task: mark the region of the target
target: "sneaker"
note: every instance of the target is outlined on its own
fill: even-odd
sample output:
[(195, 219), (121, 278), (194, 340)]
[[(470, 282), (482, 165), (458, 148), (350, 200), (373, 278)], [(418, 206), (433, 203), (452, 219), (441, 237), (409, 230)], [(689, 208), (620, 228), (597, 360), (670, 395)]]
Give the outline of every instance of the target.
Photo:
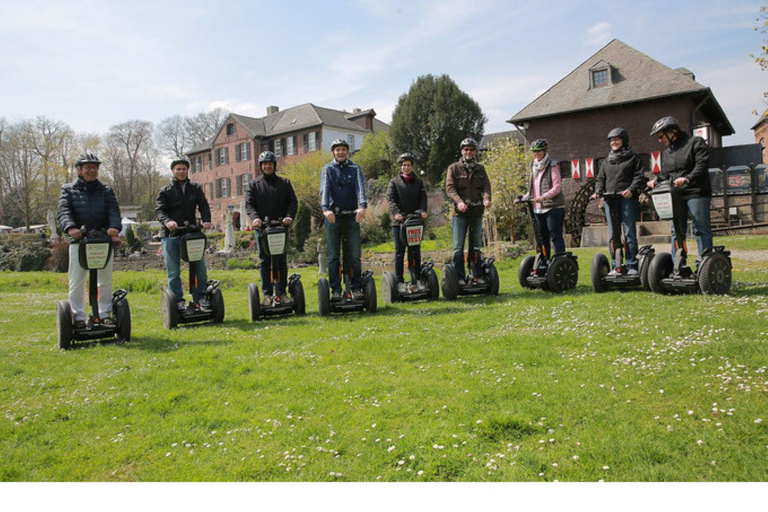
[(618, 272), (614, 269), (615, 270), (611, 270), (608, 274), (609, 277), (616, 277), (620, 275), (619, 272)]
[(633, 268), (632, 268), (628, 270), (627, 275), (630, 276), (637, 276), (638, 274), (638, 270)]
[(287, 294), (283, 293), (283, 294), (279, 296), (280, 302), (283, 304), (289, 304), (293, 301), (291, 299)]
[(116, 320), (111, 316), (107, 315), (101, 318), (101, 324), (105, 327), (116, 327)]
[(86, 328), (86, 324), (85, 320), (79, 319), (81, 320), (75, 320), (74, 323), (73, 327), (76, 329), (84, 329)]
[(397, 285), (397, 290), (399, 294), (405, 294), (407, 290), (406, 289), (405, 283), (401, 282), (400, 281)]
[(181, 311), (183, 311), (185, 309), (186, 305), (186, 303), (184, 299), (182, 299), (177, 301), (177, 308)]
[(200, 299), (198, 303), (201, 309), (206, 310), (211, 310), (211, 305), (207, 298), (204, 297)]
[(480, 277), (476, 279), (476, 283), (479, 285), (483, 285), (487, 283), (486, 282), (485, 278)]
[(353, 298), (356, 300), (360, 300), (364, 299), (364, 294), (362, 290), (354, 290), (353, 293)]
[(465, 286), (466, 284), (466, 283), (465, 279), (459, 279), (458, 281), (458, 285), (461, 286)]
[(273, 300), (272, 296), (264, 294), (264, 298), (261, 304), (264, 307), (271, 307), (272, 305)]
[(342, 299), (341, 292), (339, 291), (334, 291), (332, 294), (331, 300), (335, 302), (341, 301)]

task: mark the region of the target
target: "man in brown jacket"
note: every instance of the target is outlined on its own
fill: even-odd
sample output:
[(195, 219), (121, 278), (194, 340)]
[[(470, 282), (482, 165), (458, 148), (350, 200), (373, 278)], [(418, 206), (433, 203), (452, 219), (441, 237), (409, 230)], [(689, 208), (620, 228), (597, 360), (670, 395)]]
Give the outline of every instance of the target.
[(468, 230), (469, 237), (468, 261), (475, 265), (473, 275), (480, 275), (479, 259), (482, 242), (482, 218), (485, 208), (491, 207), (491, 191), (490, 182), (484, 167), (476, 162), (477, 142), (470, 138), (461, 141), (461, 150), (462, 156), (459, 161), (449, 166), (446, 177), (446, 192), (453, 205), (453, 216), (452, 220), (453, 234), (453, 251), (452, 262), (458, 276), (460, 286), (466, 285), (466, 276), (464, 264), (464, 244)]

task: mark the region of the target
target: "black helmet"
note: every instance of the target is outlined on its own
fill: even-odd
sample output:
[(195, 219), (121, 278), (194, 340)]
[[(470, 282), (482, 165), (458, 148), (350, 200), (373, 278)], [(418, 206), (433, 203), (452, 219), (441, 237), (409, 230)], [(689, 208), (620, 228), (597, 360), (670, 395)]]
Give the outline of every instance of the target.
[(660, 119), (654, 124), (650, 134), (652, 136), (660, 132), (664, 132), (668, 130), (673, 129), (679, 130), (679, 124), (675, 117), (667, 116)]
[(547, 150), (548, 148), (548, 144), (547, 140), (542, 138), (543, 139), (537, 139), (532, 142), (530, 147), (530, 151), (538, 151)]
[(416, 160), (414, 155), (413, 154), (409, 152), (404, 152), (406, 153), (401, 154), (398, 159), (398, 164), (401, 164), (404, 160), (408, 160), (413, 164), (415, 164)]
[(472, 138), (465, 138), (461, 143), (459, 148), (463, 150), (466, 147), (472, 147), (476, 149), (478, 148), (478, 145), (476, 141)]
[(275, 154), (271, 151), (264, 151), (259, 155), (258, 159), (259, 167), (261, 167), (261, 164), (265, 162), (272, 162), (277, 163), (277, 159)]
[(625, 146), (629, 141), (629, 137), (628, 133), (625, 129), (621, 128), (613, 128), (609, 133), (606, 138), (610, 140), (615, 137), (620, 137), (623, 141)]
[(100, 166), (101, 162), (95, 154), (90, 152), (86, 152), (78, 156), (75, 162), (75, 167), (79, 169), (86, 163), (94, 163)]
[(170, 169), (173, 170), (177, 164), (182, 164), (186, 165), (187, 169), (190, 169), (191, 165), (189, 160), (185, 157), (180, 157), (173, 160), (170, 165)]
[(331, 151), (333, 151), (336, 147), (341, 146), (345, 146), (349, 151), (350, 146), (348, 142), (345, 140), (340, 138), (335, 140), (334, 140), (331, 146)]

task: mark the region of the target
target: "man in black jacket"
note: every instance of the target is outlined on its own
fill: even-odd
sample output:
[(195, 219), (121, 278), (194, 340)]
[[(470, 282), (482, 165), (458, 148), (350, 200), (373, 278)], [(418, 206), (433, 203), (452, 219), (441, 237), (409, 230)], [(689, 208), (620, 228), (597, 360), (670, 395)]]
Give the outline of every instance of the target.
[[(61, 230), (70, 237), (68, 274), (69, 280), (69, 300), (72, 310), (75, 329), (84, 328), (86, 319), (85, 308), (86, 302), (85, 287), (89, 271), (80, 267), (78, 258), (79, 240), (84, 236), (80, 228), (84, 226), (87, 230), (105, 230), (110, 237), (117, 237), (121, 228), (121, 217), (118, 203), (114, 191), (98, 180), (100, 161), (94, 153), (86, 153), (79, 156), (74, 163), (79, 175), (76, 182), (62, 186), (57, 209), (57, 217)], [(112, 307), (112, 279), (113, 255), (104, 269), (98, 271), (99, 316), (104, 326), (115, 326), (115, 320), (111, 317)]]
[(290, 226), (297, 212), (298, 202), (290, 180), (276, 175), (276, 155), (270, 151), (265, 151), (259, 154), (258, 161), (262, 174), (249, 184), (246, 203), (246, 212), (252, 220), (252, 225), (256, 230), (256, 238), (259, 251), (260, 267), (260, 275), (264, 297), (262, 305), (268, 307), (275, 302), (288, 303), (290, 300), (286, 293), (287, 281), (287, 263), (285, 255), (277, 257), (279, 289), (273, 289), (271, 275), (272, 271), (271, 258), (266, 250), (264, 236), (261, 229), (266, 219), (273, 221), (281, 221), (284, 226)]
[[(184, 309), (185, 301), (180, 276), (180, 238), (174, 235), (175, 230), (186, 223), (192, 225), (196, 223), (196, 212), (198, 210), (205, 230), (211, 229), (211, 214), (209, 205), (202, 188), (199, 184), (191, 182), (188, 178), (190, 163), (186, 158), (178, 158), (171, 163), (173, 178), (171, 183), (161, 189), (156, 200), (156, 217), (162, 225), (162, 245), (169, 287), (175, 294), (179, 309)], [(203, 309), (211, 308), (204, 296), (207, 280), (207, 269), (204, 257), (196, 266), (196, 287), (192, 292), (191, 308), (196, 303)]]

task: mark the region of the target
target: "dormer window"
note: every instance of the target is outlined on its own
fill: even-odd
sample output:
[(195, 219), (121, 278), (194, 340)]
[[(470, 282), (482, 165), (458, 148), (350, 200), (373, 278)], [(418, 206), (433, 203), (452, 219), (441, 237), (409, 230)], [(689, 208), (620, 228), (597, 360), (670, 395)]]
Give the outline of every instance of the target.
[(228, 123), (226, 127), (226, 133), (229, 137), (230, 136), (235, 134), (235, 128), (234, 123)]
[(603, 69), (599, 70), (592, 71), (592, 84), (593, 88), (601, 87), (609, 84), (608, 69)]
[(610, 65), (604, 61), (601, 61), (589, 69), (589, 78), (590, 82), (589, 85), (590, 89), (600, 88), (612, 85), (613, 81), (612, 73), (612, 69)]

